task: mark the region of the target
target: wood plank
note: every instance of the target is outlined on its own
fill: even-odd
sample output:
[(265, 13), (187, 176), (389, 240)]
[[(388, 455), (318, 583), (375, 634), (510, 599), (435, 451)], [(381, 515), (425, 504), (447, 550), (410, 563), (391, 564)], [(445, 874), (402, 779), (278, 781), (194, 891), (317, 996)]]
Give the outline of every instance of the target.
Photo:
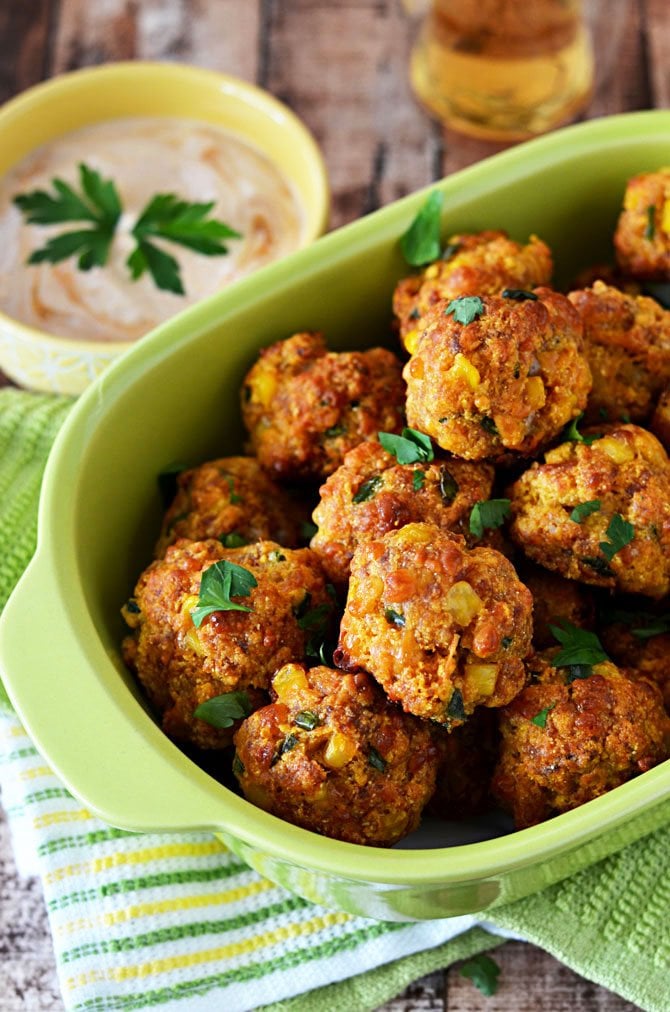
[(643, 11), (641, 2), (625, 0), (599, 0), (586, 5), (590, 12), (590, 26), (596, 54), (595, 90), (592, 100), (581, 119), (652, 107), (650, 90), (643, 30)]
[(3, 43), (0, 47), (0, 103), (42, 79), (49, 70), (49, 40), (51, 19), (55, 0), (33, 0), (29, 2), (12, 2), (0, 3), (0, 39)]
[(88, 0), (63, 0), (54, 40), (54, 64), (56, 72), (113, 60), (134, 59), (177, 60), (230, 73), (252, 81), (256, 79), (259, 61), (260, 0), (176, 0), (170, 3), (160, 0), (145, 0), (140, 4), (127, 0), (98, 0), (93, 4)]
[(648, 68), (652, 105), (658, 108), (670, 108), (670, 20), (667, 0), (646, 0), (642, 28), (642, 37)]
[(332, 226), (343, 224), (431, 181), (436, 176), (435, 162), (441, 148), (440, 134), (412, 99), (407, 78), (407, 65), (412, 26), (397, 4), (388, 0), (360, 0), (356, 3), (323, 4), (322, 0), (295, 0), (290, 4), (268, 4), (266, 24), (269, 35), (268, 67), (260, 82), (291, 105), (315, 134), (324, 151), (333, 189)]

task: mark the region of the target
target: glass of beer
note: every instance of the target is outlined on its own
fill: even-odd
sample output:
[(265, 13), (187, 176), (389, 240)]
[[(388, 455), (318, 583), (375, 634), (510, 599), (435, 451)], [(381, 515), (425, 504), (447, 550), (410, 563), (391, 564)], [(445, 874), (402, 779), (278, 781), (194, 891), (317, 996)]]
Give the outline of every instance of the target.
[(432, 114), (452, 128), (482, 138), (503, 141), (521, 140), (546, 131), (572, 119), (588, 102), (593, 88), (594, 62), (590, 36), (584, 20), (581, 0), (533, 0), (532, 4), (513, 0), (432, 0), (410, 57), (410, 77), (415, 93)]

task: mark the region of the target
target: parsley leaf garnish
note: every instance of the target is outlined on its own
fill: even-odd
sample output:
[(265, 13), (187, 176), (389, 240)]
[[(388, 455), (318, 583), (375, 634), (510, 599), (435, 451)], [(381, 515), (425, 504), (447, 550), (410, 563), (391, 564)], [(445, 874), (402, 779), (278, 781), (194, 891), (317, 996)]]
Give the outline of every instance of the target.
[(485, 307), (482, 299), (478, 296), (459, 296), (450, 302), (444, 312), (445, 315), (453, 314), (455, 320), (460, 323), (466, 325), (472, 322), (484, 312)]
[(612, 518), (606, 530), (606, 536), (609, 540), (606, 542), (600, 542), (599, 546), (603, 554), (610, 563), (615, 554), (632, 541), (635, 536), (635, 530), (633, 525), (623, 519), (620, 514), (615, 513)]
[(412, 476), (412, 486), (414, 491), (419, 491), (424, 487), (425, 481), (425, 473), (420, 470), (414, 470)]
[(579, 442), (589, 446), (594, 442), (602, 437), (602, 433), (595, 433), (587, 435), (582, 435), (578, 430), (578, 426), (584, 416), (584, 412), (580, 412), (576, 417), (571, 420), (564, 428), (561, 436), (563, 440)]
[(190, 203), (179, 198), (173, 193), (155, 195), (145, 206), (132, 230), (132, 235), (137, 245), (126, 261), (133, 280), (138, 280), (147, 270), (158, 288), (180, 294), (185, 294), (177, 261), (153, 243), (153, 238), (160, 238), (174, 242), (208, 256), (222, 255), (229, 252), (224, 240), (242, 237), (239, 233), (224, 223), (208, 217), (214, 205), (213, 201), (202, 203)]
[(647, 240), (653, 240), (656, 232), (655, 215), (656, 209), (654, 204), (647, 206), (647, 221), (644, 233), (644, 238)]
[(528, 300), (533, 301), (537, 301), (538, 297), (536, 294), (530, 291), (519, 289), (506, 288), (501, 293), (502, 297), (516, 301), (524, 301)]
[(400, 240), (400, 247), (406, 261), (409, 265), (419, 267), (436, 260), (440, 257), (440, 246), (441, 212), (444, 200), (444, 194), (440, 191), (433, 191), (427, 198), (408, 229), (402, 236)]
[(544, 708), (531, 719), (531, 723), (541, 728), (546, 728), (547, 715), (553, 710), (556, 704), (553, 704)]
[(601, 501), (597, 499), (595, 500), (586, 501), (576, 506), (570, 513), (570, 520), (578, 524), (591, 515), (599, 510), (601, 506)]
[[(592, 666), (609, 660), (597, 635), (591, 631), (579, 628), (566, 620), (561, 620), (560, 625), (549, 624), (549, 629), (562, 648), (551, 660), (554, 667)], [(585, 677), (582, 673), (579, 677)]]
[(26, 262), (33, 264), (44, 262), (56, 263), (78, 254), (78, 268), (85, 272), (96, 266), (102, 266), (107, 262), (111, 242), (122, 210), (117, 190), (112, 180), (103, 180), (99, 173), (81, 162), (78, 167), (82, 195), (77, 194), (70, 185), (58, 178), (52, 180), (54, 195), (42, 189), (14, 197), (13, 202), (21, 211), (27, 223), (46, 225), (68, 222), (91, 222), (90, 227), (60, 234), (49, 239), (43, 247), (34, 251)]
[(510, 515), (511, 503), (510, 499), (492, 499), (476, 502), (471, 511), (469, 525), (470, 532), (477, 538), (481, 538), (485, 529), (492, 529), (500, 527), (506, 518)]
[(234, 722), (249, 716), (252, 708), (248, 695), (243, 691), (234, 691), (215, 696), (200, 704), (195, 710), (193, 715), (215, 727), (223, 729), (233, 726)]
[(247, 597), (253, 588), (257, 586), (257, 580), (247, 569), (226, 560), (220, 560), (207, 568), (202, 574), (198, 604), (190, 613), (194, 626), (199, 628), (204, 618), (216, 611), (240, 611), (249, 612), (254, 609), (231, 601), (232, 596)]
[(490, 956), (483, 954), (479, 954), (462, 964), (459, 974), (469, 979), (485, 996), (491, 996), (496, 993), (498, 986), (498, 977), (501, 971), (499, 966)]
[(400, 436), (391, 433), (383, 432), (378, 433), (379, 442), (386, 451), (394, 456), (401, 465), (419, 462), (430, 462), (435, 458), (430, 437), (411, 428), (404, 427)]

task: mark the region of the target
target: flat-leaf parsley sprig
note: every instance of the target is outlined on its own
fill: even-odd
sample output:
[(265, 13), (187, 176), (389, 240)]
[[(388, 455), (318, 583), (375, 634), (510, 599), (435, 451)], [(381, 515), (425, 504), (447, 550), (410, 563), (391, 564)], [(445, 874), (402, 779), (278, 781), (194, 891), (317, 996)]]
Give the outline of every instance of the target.
[[(58, 178), (52, 179), (53, 193), (43, 190), (15, 196), (13, 201), (23, 214), (27, 224), (51, 225), (69, 222), (86, 222), (89, 226), (50, 237), (43, 247), (33, 251), (27, 262), (32, 265), (44, 262), (57, 263), (78, 254), (78, 268), (86, 272), (95, 266), (103, 267), (108, 261), (112, 242), (122, 213), (122, 204), (114, 182), (103, 178), (97, 171), (82, 163), (78, 165), (81, 193), (77, 193), (69, 184)], [(185, 294), (178, 261), (155, 243), (155, 239), (176, 243), (207, 256), (226, 255), (228, 251), (226, 240), (241, 238), (241, 234), (226, 224), (210, 216), (215, 202), (188, 202), (171, 193), (153, 196), (141, 211), (131, 231), (135, 246), (126, 262), (132, 281), (138, 280), (147, 271), (158, 288), (178, 294)]]

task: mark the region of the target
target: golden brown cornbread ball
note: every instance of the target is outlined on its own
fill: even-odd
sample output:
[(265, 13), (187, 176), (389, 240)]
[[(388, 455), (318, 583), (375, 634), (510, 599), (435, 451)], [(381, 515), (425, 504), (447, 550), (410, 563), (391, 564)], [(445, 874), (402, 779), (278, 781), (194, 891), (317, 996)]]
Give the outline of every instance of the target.
[[(568, 578), (625, 592), (660, 598), (670, 592), (670, 464), (663, 448), (652, 434), (634, 425), (602, 426), (603, 436), (592, 443), (566, 442), (546, 453), (544, 463), (535, 463), (510, 488), (512, 520), (509, 529), (511, 537), (533, 561)], [(623, 534), (622, 541), (630, 535), (622, 521), (633, 526), (632, 539), (609, 559), (600, 544), (612, 544), (612, 537), (607, 534), (611, 524)], [(570, 518), (573, 510), (586, 502), (599, 503), (594, 512), (578, 521)]]
[(586, 420), (596, 424), (602, 420), (643, 422), (649, 418), (656, 398), (670, 381), (670, 312), (663, 309), (652, 297), (628, 295), (597, 280), (592, 288), (571, 292), (568, 297), (581, 316), (584, 328), (584, 349), (591, 371), (593, 383), (586, 410)]
[(235, 735), (236, 755), (233, 768), (247, 799), (287, 821), (328, 836), (358, 844), (389, 846), (418, 827), (421, 812), (434, 790), (438, 755), (428, 726), (403, 712), (387, 700), (371, 678), (363, 673), (353, 675), (323, 667), (308, 668), (292, 663), (278, 671), (272, 683), (276, 702), (256, 712), (243, 723)]
[(400, 334), (402, 342), (409, 352), (413, 353), (427, 313), (437, 303), (463, 295), (500, 294), (504, 288), (531, 289), (549, 283), (553, 268), (551, 253), (545, 243), (533, 235), (525, 246), (510, 239), (504, 231), (485, 231), (480, 233), (454, 235), (448, 240), (447, 249), (450, 255), (430, 265), (419, 274), (408, 277), (399, 282), (393, 295), (393, 310), (400, 323)]
[(236, 547), (259, 540), (273, 540), (283, 545), (294, 546), (300, 542), (300, 528), (291, 499), (268, 477), (254, 458), (238, 456), (217, 459), (184, 471), (177, 477), (177, 492), (164, 518), (161, 535), (156, 550), (156, 556), (161, 557), (169, 545), (181, 538), (192, 540), (221, 539), (226, 547)]
[(589, 629), (593, 628), (595, 617), (595, 610), (592, 594), (589, 589), (574, 581), (566, 579), (556, 573), (538, 566), (526, 563), (517, 568), (520, 579), (530, 591), (533, 598), (533, 646), (538, 650), (557, 645), (549, 626), (565, 621), (576, 627)]
[(461, 820), (480, 814), (493, 806), (490, 790), (490, 784), (497, 757), (497, 711), (479, 708), (465, 724), (448, 731), (435, 725), (433, 733), (440, 757), (437, 773), (435, 792), (427, 808), (427, 813), (446, 820)]
[(345, 453), (364, 440), (375, 438), (378, 431), (399, 432), (403, 426), (405, 389), (399, 360), (390, 351), (381, 348), (341, 353), (328, 352), (322, 334), (302, 333), (266, 348), (246, 377), (242, 389), (242, 417), (249, 434), (249, 451), (257, 455), (260, 465), (271, 475), (279, 479), (321, 479), (334, 471), (342, 462)]
[[(154, 707), (161, 713), (163, 729), (170, 737), (206, 748), (220, 748), (231, 742), (232, 730), (219, 730), (192, 715), (200, 704), (220, 694), (241, 690), (248, 693), (253, 705), (264, 703), (272, 675), (281, 664), (305, 658), (310, 631), (301, 627), (300, 616), (306, 608), (331, 607), (332, 602), (318, 558), (308, 549), (289, 550), (267, 540), (236, 549), (225, 549), (218, 540), (195, 542), (183, 540), (168, 548), (164, 559), (154, 561), (140, 577), (132, 599), (122, 612), (133, 631), (123, 642), (124, 659), (138, 677)], [(242, 567), (251, 573), (259, 584), (237, 602), (253, 609), (249, 612), (219, 610), (206, 617), (197, 630), (190, 614), (198, 603), (201, 578), (208, 568), (223, 559)]]
[(670, 278), (670, 169), (664, 168), (657, 171), (638, 175), (629, 180), (624, 195), (622, 211), (619, 218), (614, 238), (614, 243), (618, 265), (624, 273), (643, 280), (664, 280)]
[(649, 426), (654, 435), (657, 437), (667, 452), (670, 448), (670, 387), (668, 387), (660, 395), (653, 412)]
[(649, 769), (666, 758), (667, 719), (658, 689), (647, 680), (632, 680), (610, 662), (594, 665), (591, 676), (570, 681), (569, 668), (555, 669), (545, 662), (539, 681), (526, 687), (500, 714), (501, 745), (500, 756), (492, 782), (492, 791), (499, 804), (512, 814), (517, 829), (533, 825), (559, 813), (575, 808)]
[(490, 465), (454, 460), (400, 465), (378, 442), (366, 442), (349, 451), (341, 467), (329, 477), (320, 490), (321, 499), (312, 516), (319, 529), (311, 541), (311, 548), (319, 555), (330, 580), (341, 587), (347, 584), (352, 556), (357, 545), (415, 521), (431, 522), (441, 529), (461, 534), (474, 543), (468, 524), (471, 510), (475, 503), (489, 498), (495, 473)]
[(555, 437), (585, 406), (591, 383), (590, 369), (583, 353), (581, 318), (566, 297), (543, 287), (536, 290), (537, 299), (520, 301), (488, 295), (481, 300), (484, 311), (469, 323), (461, 324), (443, 303), (429, 313), (414, 354), (403, 370), (407, 385), (407, 419), (410, 426), (431, 436), (440, 447), (464, 459), (502, 459), (507, 453), (530, 454)]
[(532, 599), (530, 593), (520, 582), (511, 563), (497, 551), (487, 548), (466, 549), (461, 540), (427, 523), (414, 523), (358, 546), (352, 560), (348, 597), (334, 662), (346, 670), (367, 670), (377, 679), (391, 700), (399, 702), (406, 711), (453, 727), (464, 722), (477, 705), (502, 706), (512, 698), (525, 683), (524, 657), (530, 652)]

